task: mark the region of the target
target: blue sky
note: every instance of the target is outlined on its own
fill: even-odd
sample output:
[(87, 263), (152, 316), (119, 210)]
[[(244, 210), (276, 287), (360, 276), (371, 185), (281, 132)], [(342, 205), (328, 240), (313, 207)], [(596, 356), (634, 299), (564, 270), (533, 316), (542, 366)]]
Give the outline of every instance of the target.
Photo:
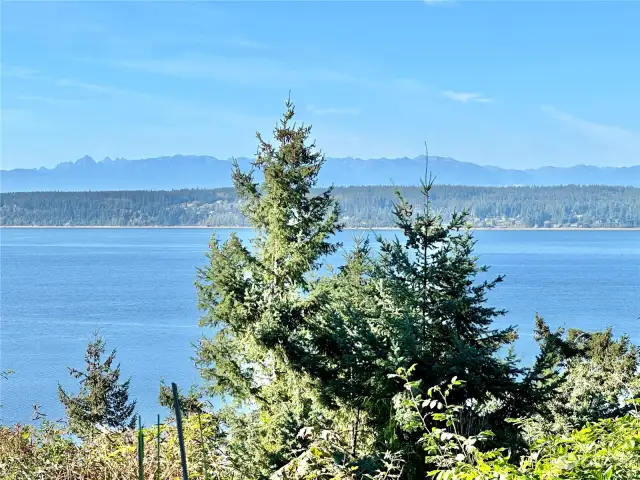
[(205, 154), (223, 158), (252, 155), (256, 148), (255, 131), (270, 133), (290, 89), (301, 121), (312, 124), (317, 143), (328, 156), (380, 157), (419, 156), (426, 141), (432, 154), (476, 163), (515, 168), (585, 164), (618, 166), (640, 164), (640, 27), (640, 2), (479, 2), (475, 1), (317, 2), (82, 2), (3, 2), (2, 19), (2, 169), (50, 166), (84, 156), (139, 158), (178, 154)]

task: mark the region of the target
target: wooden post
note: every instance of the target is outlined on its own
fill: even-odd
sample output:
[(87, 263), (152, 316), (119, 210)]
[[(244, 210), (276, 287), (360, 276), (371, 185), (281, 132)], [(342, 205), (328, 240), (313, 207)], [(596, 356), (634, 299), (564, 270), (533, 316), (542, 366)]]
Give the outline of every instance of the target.
[(176, 383), (172, 383), (172, 387), (174, 403), (174, 407), (176, 416), (177, 429), (179, 444), (181, 460), (183, 480), (189, 480), (188, 477), (187, 462), (184, 441), (182, 426), (182, 422), (180, 404), (178, 392), (178, 388)]
[(144, 480), (144, 464), (143, 466), (144, 458), (144, 435), (141, 424), (141, 417), (139, 414), (138, 419), (138, 427), (139, 425), (138, 434), (138, 457), (139, 469), (138, 476), (139, 480)]
[(161, 434), (160, 427), (160, 414), (158, 414), (157, 417), (157, 463), (156, 476), (156, 480), (160, 480), (160, 443), (161, 439), (160, 438)]

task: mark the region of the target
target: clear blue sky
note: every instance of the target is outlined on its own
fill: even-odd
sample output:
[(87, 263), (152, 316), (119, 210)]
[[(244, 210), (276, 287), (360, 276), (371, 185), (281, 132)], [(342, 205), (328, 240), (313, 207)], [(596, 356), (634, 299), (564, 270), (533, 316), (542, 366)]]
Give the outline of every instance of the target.
[(178, 154), (207, 154), (222, 158), (253, 155), (256, 147), (255, 130), (270, 133), (290, 88), (300, 119), (311, 124), (319, 147), (329, 156), (380, 157), (416, 156), (423, 152), (423, 141), (427, 139), (432, 154), (471, 162), (515, 168), (585, 164), (618, 166), (640, 164), (640, 2), (463, 2), (210, 2), (3, 2), (2, 20), (2, 168), (50, 167), (82, 156), (139, 158)]

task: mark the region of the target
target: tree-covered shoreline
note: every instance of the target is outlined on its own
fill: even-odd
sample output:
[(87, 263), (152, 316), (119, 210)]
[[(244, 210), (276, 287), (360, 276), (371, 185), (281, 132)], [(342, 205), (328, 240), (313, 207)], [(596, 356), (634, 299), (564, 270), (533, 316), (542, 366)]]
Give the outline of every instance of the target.
[[(31, 192), (0, 193), (0, 226), (173, 226), (248, 227), (234, 188), (217, 189), (189, 189), (165, 191)], [(446, 185), (433, 185), (432, 206), (447, 219), (455, 209), (466, 208), (469, 213), (469, 220), (476, 228), (640, 228), (640, 188), (605, 186), (508, 187), (481, 187)], [(337, 187), (333, 193), (341, 209), (341, 222), (348, 228), (393, 228), (392, 212), (396, 186), (372, 186), (368, 187)], [(397, 187), (399, 191), (411, 202), (419, 204), (420, 187)]]

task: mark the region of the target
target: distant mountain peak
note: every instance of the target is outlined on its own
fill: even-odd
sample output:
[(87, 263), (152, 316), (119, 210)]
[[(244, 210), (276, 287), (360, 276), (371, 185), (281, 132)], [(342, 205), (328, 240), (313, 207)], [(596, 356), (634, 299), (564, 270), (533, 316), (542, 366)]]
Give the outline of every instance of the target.
[(77, 160), (76, 160), (75, 164), (78, 165), (95, 165), (96, 163), (94, 159), (90, 156), (86, 155), (81, 158)]
[[(112, 160), (108, 157), (97, 163), (89, 154), (75, 161), (61, 163), (54, 168), (24, 169), (2, 171), (2, 191), (62, 190), (66, 191), (101, 190), (166, 190), (186, 188), (214, 188), (231, 186), (231, 159), (218, 159), (213, 156), (177, 154), (172, 156), (131, 160), (119, 158)], [(536, 185), (541, 186), (577, 184), (632, 186), (640, 187), (640, 166), (626, 167), (597, 167), (593, 166), (553, 167), (520, 170), (481, 165), (429, 155), (429, 168), (439, 184), (490, 186)], [(417, 186), (424, 176), (424, 154), (413, 157), (368, 159), (327, 157), (318, 179), (318, 187), (380, 185)], [(247, 170), (252, 166), (253, 158), (235, 157), (242, 169)]]

